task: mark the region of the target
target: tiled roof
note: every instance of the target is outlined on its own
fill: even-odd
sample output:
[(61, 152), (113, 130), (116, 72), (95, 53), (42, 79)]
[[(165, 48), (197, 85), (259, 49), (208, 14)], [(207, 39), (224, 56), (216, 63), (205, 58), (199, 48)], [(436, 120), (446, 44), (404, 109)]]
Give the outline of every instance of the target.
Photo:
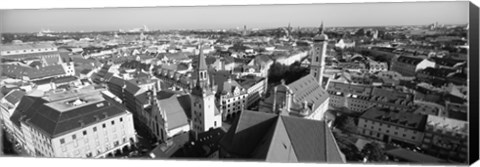
[(331, 132), (323, 121), (310, 120), (306, 119), (251, 111), (243, 111), (226, 134), (220, 141), (221, 146), (228, 152), (241, 158), (249, 158), (260, 159), (272, 162), (345, 162), (339, 149), (338, 148)]
[(390, 109), (373, 107), (364, 112), (360, 117), (366, 119), (384, 123), (405, 128), (407, 129), (418, 130), (422, 131), (425, 127), (425, 126), (427, 119), (427, 115), (403, 112), (394, 111)]
[(8, 51), (23, 50), (40, 49), (52, 48), (56, 48), (56, 46), (52, 44), (44, 43), (39, 43), (37, 44), (20, 44), (2, 45), (0, 48), (1, 51)]
[(177, 97), (178, 96), (171, 96), (171, 97), (163, 99), (159, 99), (158, 102), (158, 107), (166, 112), (167, 123), (169, 128), (172, 129), (187, 125), (188, 125), (188, 121), (186, 113), (191, 111), (186, 111), (184, 106), (183, 108), (182, 106)]
[(117, 86), (121, 88), (125, 88), (126, 91), (131, 94), (134, 95), (140, 90), (140, 87), (132, 83), (122, 79), (115, 76), (112, 76), (108, 81), (109, 84), (112, 84)]
[(389, 150), (385, 152), (388, 155), (403, 159), (409, 162), (420, 163), (426, 163), (433, 164), (431, 163), (438, 164), (443, 163), (448, 163), (446, 160), (437, 158), (432, 156), (416, 152), (401, 148), (397, 148), (395, 149)]
[(288, 85), (288, 86), (294, 93), (294, 98), (295, 102), (300, 103), (306, 101), (310, 104), (313, 104), (313, 108), (315, 109), (318, 107), (328, 99), (329, 95), (320, 85), (313, 76), (309, 74)]
[(8, 94), (4, 96), (5, 100), (12, 104), (14, 104), (18, 103), (21, 99), (26, 93), (20, 90), (13, 90), (8, 93)]
[(60, 65), (46, 66), (47, 67), (32, 68), (23, 66), (15, 65), (2, 65), (3, 70), (3, 74), (10, 77), (18, 78), (22, 78), (23, 76), (27, 76), (31, 79), (35, 79), (47, 77), (51, 77), (65, 74), (65, 72), (64, 68)]
[(420, 62), (424, 60), (421, 58), (412, 57), (406, 56), (401, 56), (399, 57), (398, 57), (396, 61), (399, 62), (412, 65), (416, 65), (420, 63)]
[(83, 126), (87, 126), (97, 122), (102, 121), (121, 114), (127, 113), (126, 109), (121, 105), (117, 103), (113, 100), (103, 95), (104, 100), (86, 105), (64, 111), (59, 111), (47, 105), (50, 102), (40, 97), (24, 96), (21, 101), (14, 114), (12, 115), (11, 120), (15, 125), (20, 126), (20, 122), (24, 122), (29, 125), (33, 126), (49, 135), (54, 137), (60, 135), (73, 131), (76, 129), (82, 128), (81, 124), (85, 124)]

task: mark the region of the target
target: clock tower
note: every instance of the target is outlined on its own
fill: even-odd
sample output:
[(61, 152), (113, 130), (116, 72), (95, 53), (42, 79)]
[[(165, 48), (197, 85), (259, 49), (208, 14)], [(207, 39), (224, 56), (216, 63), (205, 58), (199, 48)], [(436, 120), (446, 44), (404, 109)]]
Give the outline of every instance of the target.
[(323, 21), (320, 27), (318, 33), (313, 39), (313, 47), (311, 53), (311, 66), (310, 73), (317, 81), (320, 85), (323, 85), (322, 81), (323, 79), (323, 74), (325, 66), (325, 60), (327, 47), (328, 39), (327, 35), (324, 32)]
[(203, 132), (207, 131), (212, 128), (222, 127), (221, 116), (220, 111), (215, 104), (215, 90), (214, 86), (210, 84), (208, 73), (208, 69), (205, 60), (205, 58), (202, 52), (201, 46), (199, 46), (199, 58), (196, 71), (197, 77), (197, 82), (195, 86), (191, 92), (191, 129), (195, 132)]

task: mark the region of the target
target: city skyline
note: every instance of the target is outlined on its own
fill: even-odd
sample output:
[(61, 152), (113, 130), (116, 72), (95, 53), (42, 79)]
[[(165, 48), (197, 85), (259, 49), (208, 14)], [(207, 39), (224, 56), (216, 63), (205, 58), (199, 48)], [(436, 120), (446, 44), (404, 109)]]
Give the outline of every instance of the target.
[(322, 20), (328, 27), (384, 26), (401, 25), (423, 25), (437, 22), (441, 24), (468, 24), (468, 2), (410, 2), (408, 3), (367, 3), (345, 4), (314, 4), (280, 5), (224, 6), (202, 6), (168, 7), (122, 8), (67, 9), (7, 10), (0, 10), (2, 23), (0, 31), (8, 33), (37, 32), (46, 29), (59, 32), (66, 31), (109, 31), (122, 29), (127, 30), (136, 28), (145, 25), (151, 30), (196, 29), (224, 29), (241, 28), (245, 25), (249, 28), (270, 28), (284, 26), (290, 24), (294, 27), (312, 27), (319, 26)]

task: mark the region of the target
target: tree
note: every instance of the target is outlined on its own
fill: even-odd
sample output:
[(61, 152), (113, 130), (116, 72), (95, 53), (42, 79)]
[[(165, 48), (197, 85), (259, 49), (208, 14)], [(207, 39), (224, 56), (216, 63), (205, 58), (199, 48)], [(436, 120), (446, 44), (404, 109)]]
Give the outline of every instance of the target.
[(380, 145), (381, 144), (379, 144), (375, 142), (371, 142), (371, 143), (366, 144), (361, 151), (361, 153), (368, 161), (373, 162), (381, 162), (385, 160), (385, 155), (384, 151)]

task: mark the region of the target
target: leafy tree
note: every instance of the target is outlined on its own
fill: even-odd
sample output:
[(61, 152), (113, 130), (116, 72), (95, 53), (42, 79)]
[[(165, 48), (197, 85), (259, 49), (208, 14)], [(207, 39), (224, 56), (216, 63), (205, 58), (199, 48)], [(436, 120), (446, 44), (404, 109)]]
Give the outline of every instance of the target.
[(368, 161), (373, 162), (380, 162), (385, 161), (385, 154), (383, 148), (378, 143), (374, 142), (373, 142), (365, 145), (361, 151), (361, 153)]

